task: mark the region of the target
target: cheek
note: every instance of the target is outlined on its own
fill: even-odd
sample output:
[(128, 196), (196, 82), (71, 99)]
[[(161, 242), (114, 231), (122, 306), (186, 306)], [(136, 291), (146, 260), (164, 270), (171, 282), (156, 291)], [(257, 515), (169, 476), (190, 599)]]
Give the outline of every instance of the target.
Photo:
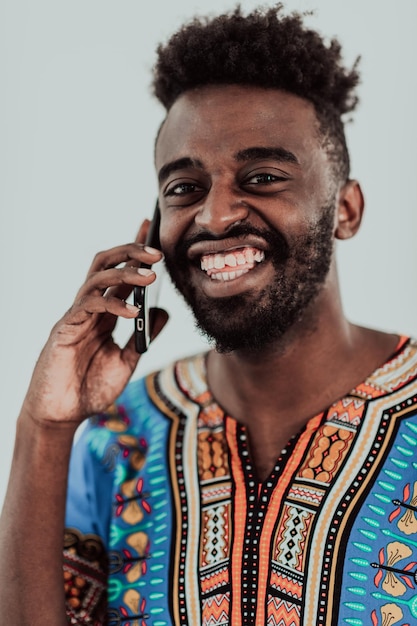
[(175, 236), (174, 229), (161, 219), (160, 231), (159, 235), (161, 248), (165, 255), (172, 249), (173, 241), (173, 237)]
[(183, 238), (184, 234), (187, 230), (187, 221), (184, 214), (182, 217), (179, 211), (174, 214), (162, 212), (161, 213), (160, 234), (159, 232), (160, 238), (161, 248), (165, 255), (173, 252), (178, 242)]
[(330, 162), (327, 154), (324, 148), (319, 148), (313, 143), (310, 148), (305, 150), (307, 155), (314, 155), (304, 160), (302, 164), (303, 174), (303, 192), (306, 198), (309, 196), (311, 201), (316, 205), (322, 206), (329, 203), (330, 196), (334, 194), (336, 185), (333, 167)]

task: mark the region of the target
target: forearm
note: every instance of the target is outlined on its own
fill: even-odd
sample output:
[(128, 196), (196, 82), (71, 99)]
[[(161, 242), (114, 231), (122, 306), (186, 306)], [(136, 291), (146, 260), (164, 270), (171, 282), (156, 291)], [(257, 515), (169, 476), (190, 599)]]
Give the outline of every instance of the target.
[(18, 420), (16, 442), (9, 484), (0, 523), (0, 626), (44, 626), (48, 624), (59, 626), (66, 624), (62, 567), (62, 552), (66, 489), (69, 459), (75, 426), (71, 424), (39, 424), (23, 413)]
[[(53, 329), (36, 365), (18, 424), (15, 450), (8, 490), (0, 523), (0, 626), (66, 626), (62, 562), (63, 536), (68, 467), (73, 438), (77, 425), (89, 416), (105, 411), (121, 393), (135, 369), (139, 358), (133, 338), (122, 348), (113, 339), (112, 334), (118, 317), (133, 319), (138, 315), (138, 308), (126, 303), (125, 299), (134, 287), (146, 287), (156, 279), (155, 272), (138, 267), (143, 263), (150, 266), (161, 259), (162, 253), (143, 245), (150, 222), (144, 222), (135, 243), (118, 246), (96, 255), (85, 282), (80, 289), (73, 304)], [(158, 332), (166, 321), (166, 316), (159, 315)]]

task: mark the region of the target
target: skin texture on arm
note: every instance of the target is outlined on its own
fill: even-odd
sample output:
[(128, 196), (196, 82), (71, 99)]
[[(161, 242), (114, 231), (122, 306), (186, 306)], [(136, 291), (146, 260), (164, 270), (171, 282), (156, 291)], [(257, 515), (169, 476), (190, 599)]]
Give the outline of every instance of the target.
[(20, 626), (55, 624), (59, 626), (66, 624), (64, 590), (62, 570), (62, 542), (64, 523), (65, 495), (70, 449), (75, 428), (70, 424), (66, 426), (41, 426), (23, 411), (18, 420), (16, 442), (11, 474), (0, 526), (0, 588), (1, 626), (13, 623)]
[[(149, 285), (156, 279), (153, 270), (138, 269), (139, 263), (153, 264), (161, 259), (162, 254), (143, 245), (149, 222), (145, 222), (138, 235), (137, 242), (114, 248), (97, 255), (72, 307), (54, 327), (38, 361), (17, 424), (17, 435), (9, 485), (0, 522), (0, 625), (29, 626), (66, 625), (62, 563), (62, 550), (68, 465), (73, 437), (78, 425), (90, 415), (105, 410), (123, 390), (136, 366), (139, 356), (135, 350), (133, 336), (123, 349), (113, 341), (112, 334), (118, 316), (135, 319), (138, 310), (123, 301), (134, 286)], [(162, 310), (155, 320), (154, 335), (158, 334), (168, 317)]]

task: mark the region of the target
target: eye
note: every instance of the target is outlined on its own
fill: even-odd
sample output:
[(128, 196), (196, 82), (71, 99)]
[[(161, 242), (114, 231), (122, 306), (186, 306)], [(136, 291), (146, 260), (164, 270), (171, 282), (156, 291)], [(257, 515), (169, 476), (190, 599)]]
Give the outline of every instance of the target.
[(206, 190), (204, 182), (191, 178), (177, 177), (177, 178), (168, 182), (163, 192), (165, 198), (168, 206), (179, 207), (183, 207), (191, 205), (196, 202), (205, 194)]
[(166, 189), (165, 194), (167, 196), (179, 196), (197, 192), (198, 191), (202, 191), (202, 187), (195, 183), (187, 182), (182, 182), (178, 183), (172, 184)]
[(250, 176), (245, 179), (244, 184), (247, 185), (270, 185), (275, 183), (282, 182), (289, 179), (284, 176), (280, 176), (276, 174), (273, 174), (265, 172), (260, 172), (262, 173), (257, 173)]

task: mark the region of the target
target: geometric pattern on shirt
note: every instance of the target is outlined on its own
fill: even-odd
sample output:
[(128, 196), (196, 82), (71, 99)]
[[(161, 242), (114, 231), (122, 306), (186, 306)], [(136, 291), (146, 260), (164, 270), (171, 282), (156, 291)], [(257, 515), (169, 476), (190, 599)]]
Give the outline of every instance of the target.
[(93, 534), (82, 534), (78, 530), (66, 528), (64, 534), (64, 585), (66, 604), (66, 613), (70, 624), (82, 626), (100, 626), (105, 623), (106, 615), (107, 558), (101, 539)]
[[(362, 429), (360, 441), (367, 444), (356, 447), (349, 459), (350, 468), (342, 474), (338, 482), (341, 494), (336, 498), (336, 491), (326, 500), (314, 538), (313, 564), (321, 564), (320, 568), (312, 567), (308, 589), (311, 594), (306, 596), (304, 618), (308, 622), (314, 616), (317, 625), (331, 626), (337, 614), (342, 622), (366, 626), (371, 623), (375, 626), (385, 624), (376, 616), (383, 615), (387, 601), (391, 603), (393, 609), (400, 610), (400, 604), (370, 585), (373, 575), (372, 569), (378, 561), (378, 567), (384, 569), (384, 554), (389, 554), (393, 533), (390, 528), (389, 505), (393, 497), (401, 486), (402, 472), (395, 467), (394, 462), (400, 463), (400, 468), (407, 468), (401, 457), (405, 449), (407, 426), (416, 430), (417, 386), (415, 380), (383, 397), (379, 395), (369, 405)], [(362, 598), (372, 596), (374, 609), (371, 616), (369, 599), (366, 605)], [(362, 515), (355, 513), (360, 502), (362, 506)], [(387, 520), (379, 531), (381, 516)], [(317, 602), (320, 590), (325, 601)], [(337, 567), (337, 563), (344, 563), (345, 567)], [(405, 601), (404, 606), (413, 608)], [(370, 581), (362, 586), (361, 581)], [(410, 477), (410, 468), (406, 473)]]
[(229, 626), (229, 614), (230, 592), (225, 592), (225, 593), (207, 597), (202, 599), (202, 626)]
[[(166, 404), (178, 417), (168, 449), (180, 451), (171, 480), (176, 490), (175, 468), (181, 468), (187, 487), (183, 497), (174, 499), (180, 506), (181, 523), (177, 529), (175, 560), (181, 566), (177, 572), (173, 571), (174, 581), (185, 581), (179, 586), (186, 599), (185, 610), (177, 624), (195, 624), (192, 616), (199, 594), (201, 599), (200, 623), (217, 623), (219, 619), (234, 626), (251, 623), (252, 615), (261, 623), (301, 625), (336, 624), (339, 605), (329, 600), (336, 596), (341, 573), (344, 569), (346, 543), (345, 530), (350, 528), (358, 513), (356, 492), (365, 494), (364, 487), (373, 484), (373, 470), (377, 476), (384, 456), (376, 455), (370, 472), (361, 459), (372, 453), (372, 432), (383, 442), (385, 435), (385, 421), (379, 422), (377, 405), (380, 399), (382, 412), (413, 390), (403, 390), (391, 399), (388, 395), (414, 380), (406, 371), (409, 366), (414, 372), (417, 352), (414, 342), (406, 360), (399, 354), (393, 359), (401, 370), (400, 374), (388, 363), (344, 398), (332, 405), (324, 415), (314, 416), (295, 440), (287, 455), (292, 471), (285, 471), (287, 463), (277, 464), (276, 483), (265, 484), (259, 494), (259, 508), (252, 509), (257, 517), (253, 537), (259, 547), (244, 543), (252, 538), (244, 529), (250, 512), (250, 498), (258, 499), (248, 455), (244, 429), (231, 418), (224, 416), (208, 391), (203, 357), (184, 360), (155, 377), (161, 411)], [(249, 599), (243, 578), (245, 553), (249, 555), (253, 564), (259, 563), (255, 570), (256, 587)], [(216, 515), (229, 514), (229, 544), (224, 541), (224, 524), (217, 524)], [(200, 564), (198, 587), (192, 573), (199, 558)], [(387, 430), (386, 440), (391, 446), (393, 431)], [(218, 535), (224, 551), (217, 551)], [(199, 512), (195, 506), (197, 493), (200, 498)], [(355, 616), (348, 623), (360, 624)], [(181, 532), (185, 534), (184, 544), (180, 543)], [(210, 566), (205, 559), (207, 554), (212, 561)], [(300, 548), (304, 542), (305, 548), (301, 556)], [(192, 456), (197, 446), (199, 454)], [(204, 529), (203, 518), (209, 524)], [(230, 556), (225, 558), (225, 548)]]
[(200, 547), (199, 554), (200, 591), (202, 599), (201, 612), (201, 621), (203, 625), (218, 626), (229, 623), (230, 593), (230, 568), (231, 524), (230, 519), (232, 488), (228, 454), (228, 447), (224, 429), (224, 413), (212, 397), (205, 384), (201, 385), (198, 383), (204, 380), (203, 370), (199, 368), (200, 359), (195, 370), (189, 368), (187, 362), (183, 368), (181, 362), (177, 364), (176, 378), (181, 389), (186, 393), (191, 392), (190, 399), (199, 406), (196, 425), (198, 482), (200, 486), (201, 512), (201, 532), (199, 542)]
[(267, 604), (268, 612), (267, 610), (268, 617), (267, 626), (298, 626), (300, 623), (300, 606), (293, 604), (289, 601), (270, 595), (268, 598)]
[[(289, 460), (292, 470), (277, 474), (277, 482), (260, 493), (265, 520), (258, 524), (263, 551), (259, 559), (254, 611), (261, 624), (334, 626), (338, 619), (341, 577), (347, 566), (345, 556), (348, 533), (369, 490), (382, 471), (382, 463), (390, 450), (383, 445), (393, 445), (398, 424), (416, 409), (415, 390), (407, 368), (417, 355), (416, 344), (406, 360), (400, 355), (395, 359), (402, 372), (393, 371), (389, 363), (322, 415), (312, 419), (295, 441)], [(166, 416), (168, 407), (172, 424), (167, 449), (175, 452), (170, 461), (170, 477), (177, 524), (174, 528), (172, 562), (178, 565), (172, 569), (173, 613), (175, 625), (250, 623), (242, 614), (242, 580), (245, 534), (248, 494), (256, 496), (256, 485), (248, 492), (246, 444), (242, 440), (245, 431), (228, 418), (229, 426), (207, 390), (202, 357), (181, 362), (174, 368), (149, 378), (148, 389), (153, 400), (158, 396), (160, 409)], [(347, 623), (364, 626), (382, 623), (386, 604), (375, 595), (375, 612), (349, 615)], [(379, 560), (379, 569), (385, 568), (393, 548), (393, 540), (387, 540)], [(406, 488), (400, 505), (403, 509), (414, 506)], [(395, 601), (397, 613), (406, 612), (407, 606)], [(403, 549), (404, 572), (411, 566)], [(354, 611), (359, 602), (351, 602), (346, 605)], [(195, 576), (195, 564), (199, 564), (199, 580)], [(178, 597), (184, 597), (184, 605), (178, 604)], [(353, 587), (345, 584), (344, 593)], [(411, 363), (411, 373), (417, 367)]]

